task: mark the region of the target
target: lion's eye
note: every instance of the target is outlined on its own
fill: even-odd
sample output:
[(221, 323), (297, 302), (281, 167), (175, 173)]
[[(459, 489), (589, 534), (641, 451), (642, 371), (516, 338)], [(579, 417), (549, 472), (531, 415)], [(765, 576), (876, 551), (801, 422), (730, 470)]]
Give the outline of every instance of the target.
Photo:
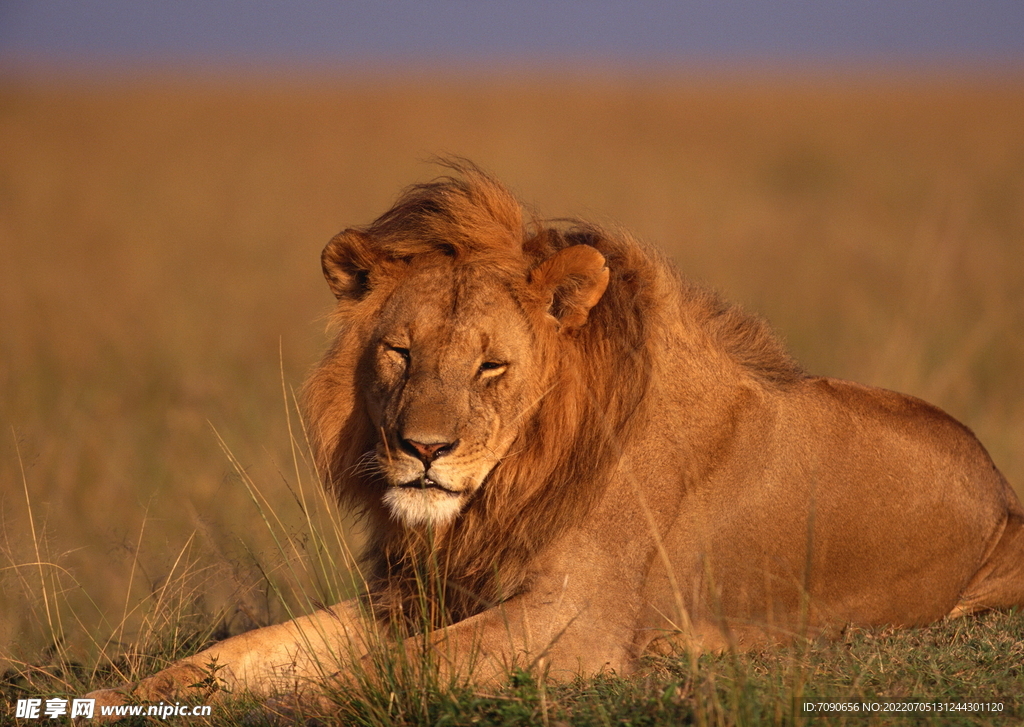
[(499, 375), (507, 369), (508, 365), (507, 363), (492, 361), (485, 361), (479, 365), (479, 374), (483, 377), (491, 377)]
[(396, 346), (387, 345), (386, 350), (393, 355), (399, 357), (406, 364), (408, 364), (410, 360), (410, 352), (408, 348)]

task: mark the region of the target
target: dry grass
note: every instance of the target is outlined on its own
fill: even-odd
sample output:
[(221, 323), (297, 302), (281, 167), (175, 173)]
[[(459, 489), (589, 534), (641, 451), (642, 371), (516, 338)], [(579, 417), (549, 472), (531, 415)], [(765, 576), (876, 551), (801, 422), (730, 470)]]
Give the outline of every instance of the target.
[(1024, 87), (1023, 83), (775, 82), (705, 83), (664, 79), (640, 83), (500, 80), (490, 83), (341, 82), (248, 88), (169, 82), (87, 88), (11, 81), (0, 84), (0, 608), (0, 653), (41, 663), (56, 651), (84, 659), (109, 637), (125, 642), (174, 631), (152, 607), (161, 600), (172, 623), (188, 618), (234, 630), (280, 618), (288, 610), (273, 586), (286, 567), (232, 465), (219, 446), (211, 422), (285, 521), (284, 530), (299, 544), (308, 535), (285, 481), (294, 485), (281, 379), (296, 386), (323, 346), (320, 318), (332, 300), (318, 272), (318, 252), (327, 239), (346, 224), (367, 222), (388, 206), (401, 186), (436, 173), (421, 161), (437, 151), (466, 155), (496, 173), (543, 213), (617, 222), (670, 250), (684, 269), (770, 317), (809, 369), (908, 391), (938, 403), (973, 427), (1016, 487), (1024, 487)]

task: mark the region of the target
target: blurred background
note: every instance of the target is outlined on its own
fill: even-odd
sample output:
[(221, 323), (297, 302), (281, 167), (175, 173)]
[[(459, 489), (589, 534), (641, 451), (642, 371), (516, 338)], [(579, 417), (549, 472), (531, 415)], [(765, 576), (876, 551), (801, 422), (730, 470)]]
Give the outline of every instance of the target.
[[(466, 155), (501, 178), (543, 217), (577, 216), (625, 227), (668, 250), (684, 271), (770, 319), (809, 370), (910, 392), (938, 404), (973, 428), (1019, 492), (1024, 483), (1024, 6), (1019, 0), (792, 2), (563, 1), (203, 2), (5, 0), (0, 15), (0, 658), (39, 665), (58, 658), (88, 659), (196, 622), (227, 633), (271, 622), (302, 606), (295, 589), (328, 600), (338, 591), (290, 562), (319, 548), (297, 503), (316, 488), (302, 460), (302, 431), (288, 399), (325, 346), (324, 319), (333, 301), (319, 271), (319, 250), (342, 227), (371, 222), (407, 184), (435, 176), (432, 154)], [(246, 483), (264, 496), (268, 527)]]

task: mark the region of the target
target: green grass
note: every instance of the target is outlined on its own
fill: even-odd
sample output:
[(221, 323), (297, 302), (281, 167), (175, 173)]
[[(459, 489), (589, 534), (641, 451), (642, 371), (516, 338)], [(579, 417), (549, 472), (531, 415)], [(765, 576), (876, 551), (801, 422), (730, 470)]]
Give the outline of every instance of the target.
[[(514, 673), (505, 689), (481, 689), (466, 685), (444, 688), (428, 678), (395, 679), (359, 695), (339, 695), (325, 723), (344, 725), (630, 725), (801, 725), (824, 724), (877, 725), (998, 725), (1019, 723), (1024, 717), (1024, 614), (1018, 612), (952, 621), (912, 630), (852, 630), (841, 641), (800, 644), (741, 654), (703, 655), (694, 662), (686, 657), (650, 657), (639, 674), (628, 678), (605, 675), (568, 684), (543, 683), (527, 673)], [(123, 674), (112, 666), (96, 672), (78, 664), (31, 672), (26, 670), (6, 675), (2, 693), (11, 700), (26, 695), (78, 695), (100, 683), (118, 684)], [(180, 720), (184, 723), (231, 725), (245, 719), (260, 724), (258, 705), (243, 699), (236, 703), (216, 704), (210, 720)], [(134, 668), (144, 674), (172, 655), (165, 652)], [(942, 705), (943, 711), (896, 712), (910, 704)], [(821, 704), (847, 705), (851, 711), (821, 711)], [(179, 656), (199, 644), (198, 637)], [(815, 704), (815, 711), (806, 711), (805, 703)], [(984, 703), (989, 711), (970, 706)]]
[[(0, 79), (0, 614), (0, 666), (7, 674), (3, 695), (75, 693), (149, 672), (215, 638), (281, 620), (353, 590), (343, 563), (359, 534), (325, 508), (304, 508), (293, 491), (312, 480), (296, 466), (282, 389), (297, 386), (324, 346), (323, 317), (332, 300), (317, 267), (322, 244), (345, 225), (366, 223), (386, 208), (402, 186), (436, 173), (420, 161), (439, 151), (466, 155), (497, 174), (546, 216), (576, 215), (621, 225), (667, 249), (688, 276), (704, 280), (772, 320), (808, 370), (906, 391), (938, 404), (974, 429), (1018, 492), (1024, 481), (1024, 87), (1018, 79), (958, 81), (882, 79), (705, 81), (663, 75), (642, 82), (508, 78), (479, 82), (367, 79), (233, 85), (171, 81), (84, 85)], [(1005, 701), (1008, 716), (959, 713), (962, 724), (1004, 724), (1023, 717), (1012, 695), (1022, 693), (1020, 616), (992, 615), (898, 634), (850, 634), (847, 641), (748, 655), (652, 663), (644, 676), (563, 686), (528, 683), (496, 696), (385, 694), (348, 712), (415, 723), (623, 723), (811, 723), (822, 718), (794, 708), (808, 695), (833, 700), (912, 697)], [(252, 483), (258, 483), (263, 511), (253, 506)], [(237, 712), (214, 717), (232, 725)]]

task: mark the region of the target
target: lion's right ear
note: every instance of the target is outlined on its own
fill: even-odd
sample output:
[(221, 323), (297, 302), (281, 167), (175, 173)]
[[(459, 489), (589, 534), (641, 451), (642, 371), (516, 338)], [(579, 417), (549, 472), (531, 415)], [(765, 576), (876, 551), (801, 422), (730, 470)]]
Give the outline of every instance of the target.
[(352, 229), (347, 229), (333, 238), (324, 249), (321, 256), (322, 269), (329, 286), (337, 299), (355, 301), (365, 296), (369, 291), (369, 274), (378, 262), (378, 257), (372, 249), (365, 233)]

